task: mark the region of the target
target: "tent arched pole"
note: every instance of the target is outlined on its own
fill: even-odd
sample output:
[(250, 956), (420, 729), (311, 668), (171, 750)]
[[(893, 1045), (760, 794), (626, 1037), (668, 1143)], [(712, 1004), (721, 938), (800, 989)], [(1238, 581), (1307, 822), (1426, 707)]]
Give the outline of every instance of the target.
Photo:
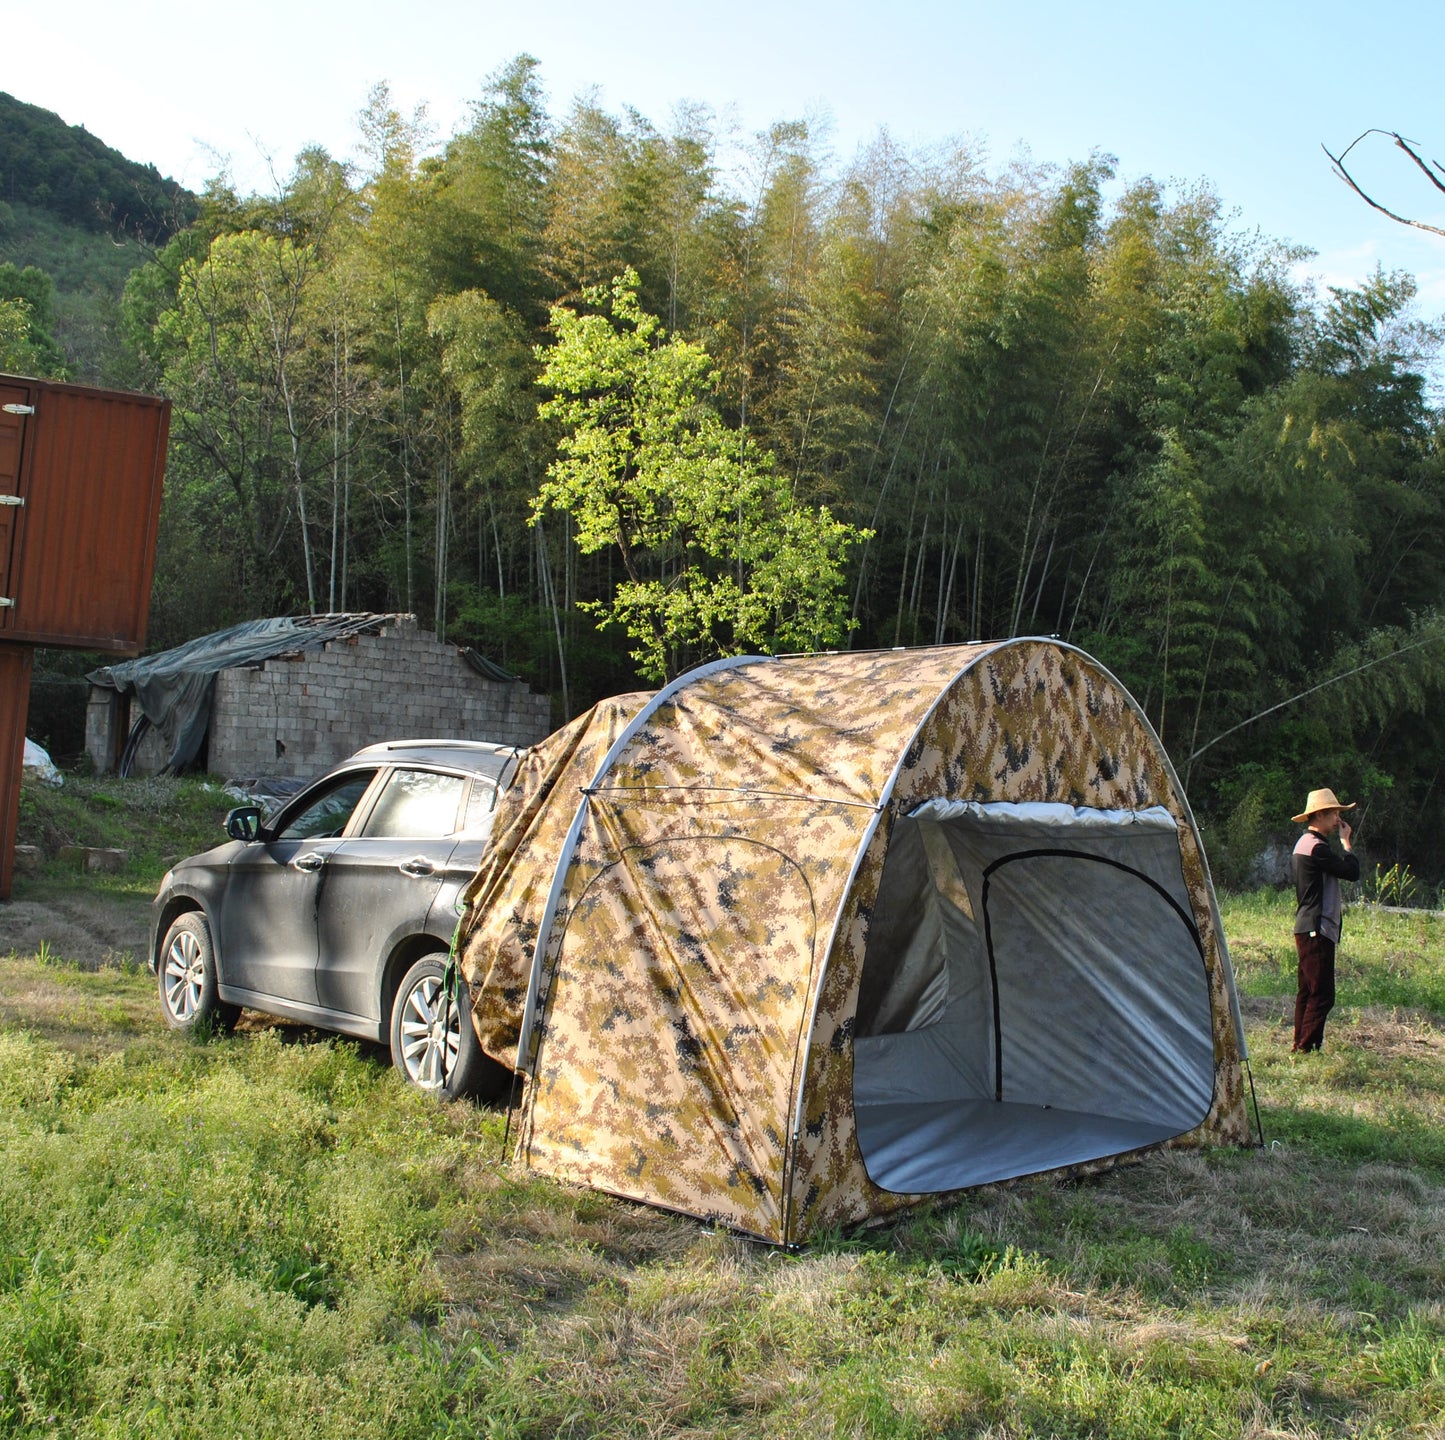
[[(919, 722), (900, 754), (885, 786), (876, 809), (857, 847), (843, 895), (850, 898), (860, 869), (884, 815), (913, 744), (953, 688), (979, 662), (1011, 646), (1046, 644), (1073, 654), (1099, 672), (1117, 690), (1154, 745), (1181, 808), (1197, 840), (1198, 828), (1177, 774), (1160, 739), (1146, 715), (1125, 686), (1095, 658), (1078, 647), (1051, 636), (1019, 636), (983, 648), (953, 675)], [(847, 899), (834, 916), (809, 1010), (788, 1148), (789, 1158), (783, 1181), (784, 1197), (783, 1234), (791, 1233), (792, 1183), (792, 1154), (803, 1129), (806, 1082), (828, 962), (833, 953), (847, 906)], [(1232, 1014), (1242, 1062), (1247, 1060), (1243, 1025), (1235, 990), (1233, 972), (1202, 844), (1198, 846), (1209, 889), (1211, 916), (1218, 944), (1218, 953), (1228, 979)]]
[(591, 797), (635, 735), (657, 710), (694, 681), (747, 665), (772, 661), (772, 656), (744, 655), (723, 658), (689, 670), (656, 692), (629, 722), (610, 747), (587, 786), (583, 788), (582, 796), (561, 848), (535, 943), (517, 1046), (517, 1071), (530, 1075), (533, 1069), (528, 1059), (536, 1017), (543, 964), (562, 891), (587, 813)]

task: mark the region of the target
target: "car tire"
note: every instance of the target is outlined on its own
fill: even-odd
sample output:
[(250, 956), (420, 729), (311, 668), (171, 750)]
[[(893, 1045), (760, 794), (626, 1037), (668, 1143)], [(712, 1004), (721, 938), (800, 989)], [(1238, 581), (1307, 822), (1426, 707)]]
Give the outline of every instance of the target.
[(397, 989), (391, 1013), (390, 1042), (393, 1064), (411, 1084), (449, 1099), (464, 1097), (493, 1099), (501, 1094), (511, 1073), (482, 1050), (473, 1027), (469, 988), (464, 982), (458, 984), (444, 1043), (442, 1039), (443, 985), (448, 956), (440, 951), (423, 957), (409, 968)]
[(238, 1020), (241, 1007), (221, 1000), (218, 995), (214, 944), (206, 917), (198, 912), (189, 912), (178, 917), (167, 931), (157, 963), (157, 983), (162, 1012), (168, 1026), (173, 1030), (195, 1031), (203, 1029), (230, 1030)]

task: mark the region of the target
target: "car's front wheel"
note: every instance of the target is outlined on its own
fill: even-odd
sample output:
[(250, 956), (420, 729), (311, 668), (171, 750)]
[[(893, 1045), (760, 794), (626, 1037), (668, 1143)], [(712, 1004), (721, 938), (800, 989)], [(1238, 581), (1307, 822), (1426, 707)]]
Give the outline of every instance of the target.
[(200, 912), (190, 912), (177, 918), (166, 933), (157, 967), (158, 990), (164, 1017), (172, 1029), (193, 1030), (206, 1026), (219, 1029), (230, 1029), (239, 1018), (240, 1007), (221, 1000), (218, 996), (214, 946), (208, 923)]
[(450, 1004), (445, 993), (446, 954), (437, 952), (419, 959), (404, 975), (393, 1003), (390, 1030), (391, 1053), (394, 1065), (411, 1083), (449, 1098), (468, 1096), (495, 1098), (510, 1073), (482, 1050), (472, 1024), (469, 989), (460, 980)]

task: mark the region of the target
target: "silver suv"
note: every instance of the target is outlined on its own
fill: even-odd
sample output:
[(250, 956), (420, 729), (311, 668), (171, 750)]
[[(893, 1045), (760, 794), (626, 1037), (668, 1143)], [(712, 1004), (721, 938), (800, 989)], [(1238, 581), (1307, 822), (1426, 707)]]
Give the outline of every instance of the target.
[(442, 983), (460, 892), (476, 872), (488, 842), (497, 794), (510, 782), (519, 752), (515, 747), (447, 740), (410, 740), (374, 745), (361, 750), (291, 799), (265, 824), (256, 805), (239, 807), (226, 816), (228, 843), (180, 862), (164, 877), (154, 902), (149, 956), (166, 1022), (175, 1029), (233, 1026), (243, 1006), (390, 1045), (393, 1062), (414, 1084), (451, 1096), (496, 1094), (509, 1077), (476, 1043), (465, 983), (449, 1003)]

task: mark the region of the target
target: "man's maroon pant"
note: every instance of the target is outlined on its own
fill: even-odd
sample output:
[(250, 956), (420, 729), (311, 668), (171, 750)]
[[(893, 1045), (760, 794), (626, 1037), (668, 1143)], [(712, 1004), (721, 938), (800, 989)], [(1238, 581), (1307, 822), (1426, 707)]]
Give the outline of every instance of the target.
[(1294, 1015), (1294, 1049), (1298, 1051), (1320, 1050), (1322, 1043), (1325, 1020), (1335, 1001), (1335, 943), (1322, 935), (1294, 934), (1298, 955), (1298, 984)]

